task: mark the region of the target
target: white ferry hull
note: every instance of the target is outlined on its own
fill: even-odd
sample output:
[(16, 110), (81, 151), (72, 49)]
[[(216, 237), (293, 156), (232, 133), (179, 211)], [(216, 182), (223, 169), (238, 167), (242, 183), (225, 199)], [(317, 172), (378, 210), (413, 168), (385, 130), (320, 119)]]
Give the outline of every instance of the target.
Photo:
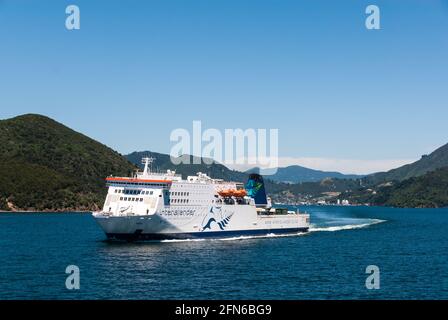
[(305, 214), (265, 215), (258, 215), (253, 206), (227, 206), (204, 208), (198, 211), (186, 208), (180, 209), (166, 209), (159, 213), (146, 216), (108, 216), (102, 213), (95, 213), (94, 216), (106, 235), (108, 239), (115, 240), (137, 241), (148, 240), (179, 239), (208, 238), (223, 238), (254, 235), (283, 234), (293, 234), (309, 231), (309, 216)]
[(147, 240), (233, 237), (247, 235), (288, 234), (308, 231), (309, 225), (309, 215), (278, 208), (273, 208), (267, 198), (262, 177), (257, 174), (250, 174), (245, 188), (242, 183), (234, 182), (228, 182), (218, 179), (213, 179), (203, 173), (199, 173), (195, 176), (188, 176), (186, 180), (168, 169), (166, 173), (154, 173), (148, 168), (153, 159), (149, 158), (143, 158), (144, 170), (132, 177), (107, 177), (106, 180), (109, 187), (102, 211), (92, 214), (109, 239), (134, 241)]

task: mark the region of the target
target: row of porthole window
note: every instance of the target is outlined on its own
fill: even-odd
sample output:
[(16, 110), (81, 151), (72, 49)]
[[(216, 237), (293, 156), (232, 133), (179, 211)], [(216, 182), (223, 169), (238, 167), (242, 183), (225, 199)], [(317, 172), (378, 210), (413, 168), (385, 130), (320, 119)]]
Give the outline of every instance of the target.
[(118, 189), (115, 189), (115, 193), (131, 194), (138, 195), (140, 194), (145, 195), (153, 195), (153, 191), (137, 190)]
[(189, 203), (189, 199), (171, 199), (170, 202), (173, 203)]
[(196, 185), (188, 184), (182, 185), (184, 184), (175, 185), (178, 187), (185, 187), (190, 188), (201, 189), (205, 189), (209, 187), (206, 185)]
[[(191, 199), (170, 199), (170, 203), (190, 203), (190, 200)], [(211, 200), (203, 200), (193, 199), (191, 202), (194, 203), (209, 203), (210, 201)], [(213, 200), (210, 202), (214, 203), (214, 200)]]
[(191, 194), (188, 192), (170, 192), (170, 195), (173, 196), (188, 196)]
[(120, 201), (131, 201), (142, 202), (143, 200), (143, 198), (126, 197), (125, 197), (120, 197)]

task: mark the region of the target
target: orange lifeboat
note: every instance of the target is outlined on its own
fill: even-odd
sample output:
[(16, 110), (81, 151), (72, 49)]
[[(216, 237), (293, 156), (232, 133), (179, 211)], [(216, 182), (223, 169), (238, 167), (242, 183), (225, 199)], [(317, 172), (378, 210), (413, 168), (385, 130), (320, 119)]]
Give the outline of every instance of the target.
[(241, 198), (247, 195), (247, 192), (244, 190), (239, 190), (229, 189), (225, 189), (227, 190), (222, 190), (217, 193), (222, 197), (236, 197)]
[(248, 193), (244, 190), (242, 189), (240, 190), (235, 190), (234, 195), (236, 197), (242, 198), (246, 196), (247, 194)]
[(222, 197), (231, 197), (232, 195), (232, 194), (231, 190), (222, 190), (217, 193)]

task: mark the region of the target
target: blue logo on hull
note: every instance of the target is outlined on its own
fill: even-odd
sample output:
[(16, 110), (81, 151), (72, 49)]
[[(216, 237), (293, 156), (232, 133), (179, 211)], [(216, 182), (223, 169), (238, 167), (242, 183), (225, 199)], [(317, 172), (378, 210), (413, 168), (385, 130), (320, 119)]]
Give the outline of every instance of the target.
[(225, 230), (225, 228), (229, 222), (231, 217), (232, 217), (233, 213), (230, 214), (226, 216), (222, 213), (222, 208), (220, 207), (212, 207), (210, 210), (209, 214), (204, 218), (201, 231), (210, 230), (212, 230), (212, 226), (215, 222), (221, 230)]

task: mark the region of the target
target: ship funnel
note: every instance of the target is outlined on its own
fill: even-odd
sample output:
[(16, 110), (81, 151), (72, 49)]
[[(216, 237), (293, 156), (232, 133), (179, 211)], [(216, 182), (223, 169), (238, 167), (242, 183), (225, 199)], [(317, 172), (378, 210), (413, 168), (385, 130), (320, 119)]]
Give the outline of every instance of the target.
[(256, 206), (266, 207), (268, 203), (265, 188), (263, 179), (261, 175), (257, 174), (250, 174), (249, 177), (248, 181), (246, 184), (245, 188), (249, 197), (253, 198)]

